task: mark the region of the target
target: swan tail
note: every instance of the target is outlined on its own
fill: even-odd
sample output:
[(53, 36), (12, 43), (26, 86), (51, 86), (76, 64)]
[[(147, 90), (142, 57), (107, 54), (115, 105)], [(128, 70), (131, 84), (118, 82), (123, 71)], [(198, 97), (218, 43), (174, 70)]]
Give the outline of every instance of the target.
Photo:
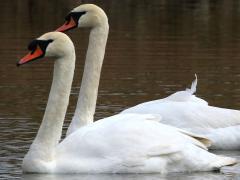
[(237, 162), (238, 161), (234, 158), (222, 156), (219, 156), (217, 157), (218, 159), (212, 163), (211, 162), (211, 166), (215, 169), (220, 169), (222, 167), (227, 166), (231, 166), (236, 164)]
[(237, 164), (233, 166), (226, 166), (221, 168), (220, 171), (221, 173), (226, 174), (232, 175), (233, 174), (239, 174), (240, 165), (238, 164)]
[(195, 139), (197, 143), (196, 144), (197, 146), (203, 149), (208, 150), (208, 148), (212, 145), (212, 141), (206, 137), (204, 136), (199, 135), (194, 133), (189, 132), (182, 129), (178, 129), (178, 131), (182, 133)]
[(198, 79), (197, 78), (197, 74), (195, 74), (195, 80), (193, 81), (190, 89), (187, 88), (186, 91), (191, 92), (189, 93), (194, 94), (196, 91), (197, 87), (197, 83)]

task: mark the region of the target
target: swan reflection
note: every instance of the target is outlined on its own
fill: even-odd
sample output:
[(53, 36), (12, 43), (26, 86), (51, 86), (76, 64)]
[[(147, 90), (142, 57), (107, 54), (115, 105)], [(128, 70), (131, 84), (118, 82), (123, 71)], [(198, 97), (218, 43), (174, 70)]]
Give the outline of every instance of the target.
[(174, 174), (165, 175), (155, 174), (81, 174), (69, 175), (65, 174), (55, 175), (51, 175), (31, 174), (27, 174), (23, 175), (23, 180), (47, 180), (45, 179), (52, 180), (75, 180), (79, 179), (84, 180), (132, 180), (213, 180), (232, 179), (236, 179), (240, 178), (240, 176), (232, 175), (226, 175), (224, 176), (220, 173), (197, 173), (185, 174), (178, 173)]

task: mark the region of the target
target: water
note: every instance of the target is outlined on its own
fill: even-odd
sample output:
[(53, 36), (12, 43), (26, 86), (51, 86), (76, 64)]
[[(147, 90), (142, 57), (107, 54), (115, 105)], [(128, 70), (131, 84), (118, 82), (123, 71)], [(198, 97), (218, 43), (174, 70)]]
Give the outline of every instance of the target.
[[(117, 113), (126, 108), (141, 102), (164, 97), (176, 91), (184, 89), (189, 86), (194, 78), (194, 73), (198, 73), (199, 81), (197, 95), (207, 100), (212, 105), (229, 108), (240, 109), (240, 68), (239, 64), (240, 52), (240, 2), (236, 0), (221, 1), (163, 0), (140, 1), (136, 0), (93, 1), (87, 0), (85, 2), (96, 3), (104, 8), (109, 17), (110, 31), (106, 55), (101, 78), (97, 108), (95, 120), (106, 117)], [(37, 1), (25, 0), (0, 0), (0, 9), (1, 24), (0, 33), (0, 149), (0, 179), (13, 179), (17, 178), (28, 179), (107, 179), (222, 179), (234, 178), (218, 173), (173, 174), (166, 176), (156, 174), (152, 175), (30, 175), (22, 175), (21, 162), (31, 143), (41, 122), (49, 92), (52, 76), (53, 60), (48, 60), (17, 68), (15, 64), (27, 51), (26, 47), (30, 40), (39, 36), (44, 33), (55, 29), (63, 23), (63, 18), (69, 10), (78, 5), (80, 1), (66, 0)], [(88, 39), (88, 30), (76, 30), (69, 33), (76, 46), (77, 58), (77, 64), (70, 104), (63, 130), (65, 132), (74, 111), (79, 89)], [(240, 158), (240, 152), (221, 152), (217, 154), (223, 154)]]

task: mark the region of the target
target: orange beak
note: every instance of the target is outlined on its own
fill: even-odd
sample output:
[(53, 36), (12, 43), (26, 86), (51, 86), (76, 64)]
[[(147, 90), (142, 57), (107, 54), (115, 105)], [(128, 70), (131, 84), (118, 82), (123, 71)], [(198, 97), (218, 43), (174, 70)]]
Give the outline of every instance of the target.
[(71, 17), (69, 22), (67, 22), (56, 30), (56, 31), (63, 32), (64, 32), (71, 29), (75, 28), (77, 25), (73, 18)]
[(29, 53), (20, 60), (17, 64), (18, 66), (29, 62), (36, 59), (40, 57), (44, 54), (40, 47), (38, 45), (36, 49), (33, 53), (31, 52)]

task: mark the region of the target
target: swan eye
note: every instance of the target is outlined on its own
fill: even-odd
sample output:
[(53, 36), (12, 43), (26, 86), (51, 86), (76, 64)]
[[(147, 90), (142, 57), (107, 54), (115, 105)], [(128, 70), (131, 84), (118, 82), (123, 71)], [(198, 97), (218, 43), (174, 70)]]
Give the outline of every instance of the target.
[(68, 24), (70, 22), (71, 18), (71, 16), (77, 25), (78, 21), (82, 15), (86, 14), (86, 12), (84, 11), (82, 12), (72, 12), (68, 14), (65, 18), (65, 19), (67, 22)]
[(36, 49), (38, 44), (37, 41), (38, 40), (33, 40), (28, 46), (28, 50), (32, 52), (30, 53), (33, 54), (33, 53)]
[(46, 40), (36, 40), (38, 39), (34, 40), (30, 43), (28, 47), (29, 51), (31, 51), (31, 53), (32, 55), (37, 48), (38, 45), (44, 53), (46, 49), (49, 44), (50, 43), (54, 41), (52, 39)]
[(68, 14), (65, 18), (66, 22), (70, 23), (68, 22), (70, 22), (71, 14)]
[(38, 44), (43, 51), (45, 51), (48, 45), (52, 42), (54, 41), (51, 39), (47, 40), (39, 40)]

